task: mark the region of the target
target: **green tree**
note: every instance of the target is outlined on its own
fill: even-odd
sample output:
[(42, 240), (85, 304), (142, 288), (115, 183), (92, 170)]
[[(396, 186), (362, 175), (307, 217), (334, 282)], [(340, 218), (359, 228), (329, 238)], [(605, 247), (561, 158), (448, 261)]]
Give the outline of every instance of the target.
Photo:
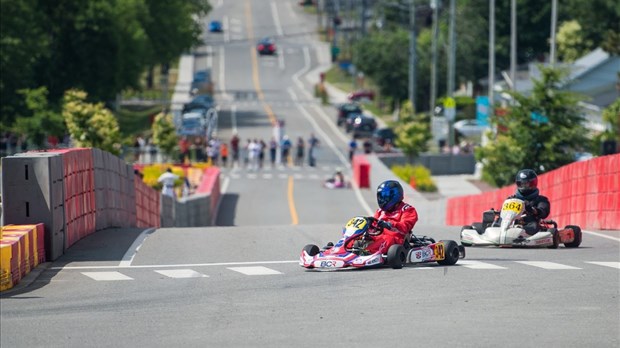
[(581, 25), (575, 20), (563, 22), (558, 31), (557, 40), (558, 51), (561, 61), (568, 62), (572, 62), (584, 55), (592, 45), (591, 43), (584, 40)]
[(17, 117), (13, 125), (12, 130), (19, 134), (25, 135), (27, 140), (38, 148), (42, 148), (48, 135), (53, 135), (59, 137), (64, 136), (65, 126), (61, 113), (55, 110), (49, 105), (47, 97), (48, 92), (44, 86), (36, 89), (30, 89), (20, 90), (19, 93), (23, 95), (25, 99), (25, 104), (28, 111), (27, 115)]
[(119, 155), (121, 146), (121, 138), (118, 124), (116, 119), (110, 110), (106, 109), (102, 103), (98, 103), (94, 104), (86, 102), (87, 97), (87, 93), (79, 90), (68, 90), (65, 94), (62, 114), (72, 139), (77, 147), (94, 147)]
[(512, 182), (514, 174), (521, 168), (531, 168), (540, 173), (549, 171), (573, 162), (575, 153), (588, 147), (588, 141), (582, 125), (583, 118), (578, 104), (579, 99), (574, 93), (560, 89), (566, 75), (566, 71), (540, 67), (542, 75), (541, 80), (534, 80), (534, 88), (529, 96), (513, 93), (516, 104), (508, 110), (507, 114), (501, 117), (495, 117), (491, 120), (497, 125), (499, 134), (486, 145), (476, 150), (476, 158), (484, 164), (483, 178), (493, 185), (502, 186)]
[(159, 114), (155, 116), (154, 121), (152, 125), (153, 143), (159, 147), (165, 154), (172, 157), (175, 155), (178, 139), (175, 128), (172, 115), (170, 114), (159, 113)]
[(38, 60), (49, 54), (49, 43), (44, 32), (39, 24), (44, 19), (38, 8), (38, 0), (0, 0), (0, 101), (0, 114), (2, 122), (0, 122), (0, 130), (7, 130), (14, 120), (17, 114), (27, 112), (22, 95), (17, 91), (35, 86), (36, 75), (35, 77), (34, 67)]
[(395, 132), (397, 136), (395, 140), (395, 145), (403, 150), (404, 153), (408, 155), (410, 160), (412, 160), (421, 153), (428, 150), (428, 143), (432, 136), (430, 129), (430, 119), (427, 114), (422, 113), (414, 114), (411, 102), (410, 101), (406, 101), (401, 108), (399, 116), (399, 121), (395, 128)]
[(618, 98), (604, 110), (602, 116), (603, 120), (609, 124), (609, 128), (604, 132), (603, 136), (603, 140), (610, 140), (615, 139), (620, 144), (620, 98)]

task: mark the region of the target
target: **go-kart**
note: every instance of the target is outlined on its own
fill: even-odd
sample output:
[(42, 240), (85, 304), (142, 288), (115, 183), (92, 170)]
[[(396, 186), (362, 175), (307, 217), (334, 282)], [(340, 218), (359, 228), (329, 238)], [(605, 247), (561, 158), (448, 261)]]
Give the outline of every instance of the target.
[(417, 263), (436, 262), (441, 265), (454, 265), (460, 258), (465, 258), (465, 249), (452, 240), (444, 240), (437, 242), (433, 239), (425, 236), (419, 237), (409, 233), (402, 244), (383, 245), (376, 253), (367, 252), (367, 248), (373, 241), (372, 237), (381, 233), (382, 229), (379, 225), (379, 221), (372, 217), (356, 216), (349, 220), (343, 229), (342, 237), (336, 244), (330, 243), (322, 249), (313, 244), (309, 244), (304, 247), (301, 253), (299, 264), (307, 269), (330, 270), (352, 268), (377, 267), (384, 265), (388, 265), (395, 269), (401, 269), (405, 263)]
[(532, 235), (527, 233), (522, 224), (522, 220), (525, 210), (525, 202), (517, 198), (510, 198), (505, 200), (500, 211), (492, 209), (484, 212), (482, 222), (474, 223), (470, 226), (463, 226), (461, 230), (461, 242), (462, 246), (481, 247), (491, 246), (508, 247), (521, 247), (528, 248), (537, 247), (558, 248), (561, 243), (568, 248), (577, 248), (582, 242), (582, 233), (579, 226), (569, 225), (562, 229), (558, 230), (556, 221), (550, 220), (541, 220), (539, 224), (539, 231)]

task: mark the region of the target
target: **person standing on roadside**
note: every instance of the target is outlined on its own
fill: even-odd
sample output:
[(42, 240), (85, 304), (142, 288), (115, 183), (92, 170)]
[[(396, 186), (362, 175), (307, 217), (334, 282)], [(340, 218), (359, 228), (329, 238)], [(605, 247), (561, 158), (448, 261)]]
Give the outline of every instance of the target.
[(284, 166), (288, 166), (289, 159), (289, 155), (292, 144), (288, 136), (284, 135), (281, 147), (282, 151), (282, 156), (281, 161)]
[(220, 146), (220, 155), (222, 162), (222, 167), (227, 167), (228, 151), (228, 147), (226, 143), (224, 142), (222, 142)]
[(179, 179), (179, 176), (173, 173), (171, 168), (168, 168), (164, 173), (160, 175), (157, 181), (162, 184), (162, 194), (176, 199), (176, 194), (174, 190), (174, 185), (176, 180)]
[(353, 137), (349, 143), (349, 160), (352, 162), (353, 157), (355, 154), (357, 147), (357, 143), (355, 138)]
[(275, 167), (276, 157), (276, 155), (278, 144), (275, 138), (276, 137), (272, 137), (269, 143), (269, 147), (271, 166), (272, 168)]
[(297, 148), (295, 160), (295, 165), (301, 167), (303, 166), (303, 163), (305, 151), (305, 143), (301, 135), (298, 139), (297, 144), (296, 143)]
[(232, 163), (231, 161), (232, 166), (239, 165), (239, 138), (236, 133), (234, 133), (230, 141), (232, 153)]
[(309, 166), (313, 167), (316, 166), (315, 151), (319, 144), (319, 140), (317, 139), (313, 133), (312, 132), (308, 141), (309, 145), (308, 158)]

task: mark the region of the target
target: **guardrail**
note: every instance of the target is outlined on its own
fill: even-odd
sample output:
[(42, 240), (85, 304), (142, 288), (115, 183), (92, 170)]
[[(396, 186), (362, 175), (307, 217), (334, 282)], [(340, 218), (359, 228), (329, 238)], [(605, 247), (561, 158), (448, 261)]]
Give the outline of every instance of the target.
[[(551, 205), (551, 214), (549, 218), (554, 220), (561, 226), (571, 224), (591, 229), (620, 229), (620, 154), (597, 157), (589, 161), (576, 162), (539, 176), (539, 187), (542, 194), (549, 198)], [(446, 225), (468, 225), (475, 221), (480, 221), (483, 211), (492, 208), (498, 209), (505, 198), (515, 193), (515, 184), (500, 189), (480, 194), (452, 198), (448, 200), (446, 212)]]

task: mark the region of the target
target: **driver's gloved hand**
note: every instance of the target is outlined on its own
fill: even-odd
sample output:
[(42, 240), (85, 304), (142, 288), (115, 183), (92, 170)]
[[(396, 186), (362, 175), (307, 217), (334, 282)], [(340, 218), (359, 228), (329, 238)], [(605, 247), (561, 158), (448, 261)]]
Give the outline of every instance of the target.
[(378, 220), (377, 222), (377, 226), (381, 228), (391, 230), (392, 228), (392, 227), (391, 223), (382, 220)]

